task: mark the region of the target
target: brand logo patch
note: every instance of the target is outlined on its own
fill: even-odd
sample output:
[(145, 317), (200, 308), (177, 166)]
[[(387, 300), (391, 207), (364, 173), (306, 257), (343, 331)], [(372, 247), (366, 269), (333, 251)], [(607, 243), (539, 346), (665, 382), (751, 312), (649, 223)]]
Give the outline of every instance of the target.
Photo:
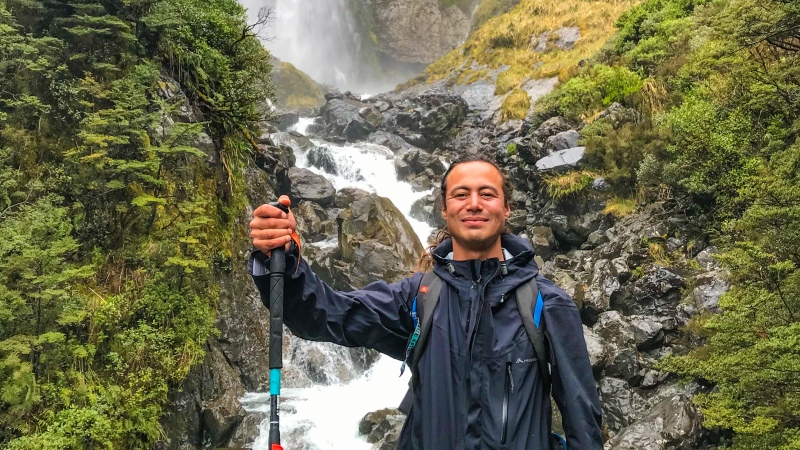
[(517, 364), (526, 363), (531, 363), (535, 361), (535, 358), (531, 358), (527, 359), (518, 358), (515, 363)]
[(429, 286), (421, 286), (420, 288), (420, 292), (425, 293), (427, 293), (429, 288), (427, 287)]

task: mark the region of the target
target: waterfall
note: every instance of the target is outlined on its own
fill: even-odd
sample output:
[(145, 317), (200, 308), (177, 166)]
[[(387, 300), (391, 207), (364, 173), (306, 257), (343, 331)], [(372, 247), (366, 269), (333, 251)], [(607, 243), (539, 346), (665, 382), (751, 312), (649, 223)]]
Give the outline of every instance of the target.
[(343, 90), (365, 93), (384, 92), (422, 71), (424, 65), (398, 62), (376, 50), (369, 36), (351, 8), (359, 3), (348, 0), (239, 0), (247, 10), (249, 23), (254, 23), (259, 9), (263, 7), (274, 8), (274, 21), (263, 31), (261, 37), (265, 46), (273, 56), (291, 63), (316, 81)]
[[(352, 361), (353, 350), (331, 344), (302, 341), (293, 337), (289, 351), (284, 356), (284, 371), (306, 371), (313, 365), (312, 385), (305, 387), (288, 386), (281, 391), (281, 426), (283, 446), (288, 449), (320, 450), (338, 448), (370, 450), (373, 446), (357, 435), (359, 422), (366, 413), (385, 408), (397, 408), (408, 386), (410, 371), (399, 377), (400, 363), (383, 355), (366, 373)], [(363, 142), (339, 145), (312, 139), (313, 144), (326, 148), (332, 156), (338, 175), (329, 174), (308, 164), (308, 150), (301, 149), (294, 141), (283, 142), (293, 147), (296, 158), (296, 165), (326, 176), (334, 185), (337, 190), (346, 187), (357, 187), (391, 199), (397, 208), (407, 216), (414, 201), (432, 191), (414, 192), (408, 183), (398, 181), (394, 164), (394, 155), (387, 147)], [(269, 413), (269, 393), (248, 393), (240, 400), (247, 411)], [(260, 434), (252, 445), (252, 450), (268, 450), (268, 437), (269, 421), (267, 417), (260, 425)], [(409, 218), (409, 222), (421, 241), (425, 242), (432, 229), (425, 223)], [(302, 119), (293, 127), (294, 131), (304, 132), (313, 119)], [(324, 246), (337, 245), (335, 238), (307, 245)]]

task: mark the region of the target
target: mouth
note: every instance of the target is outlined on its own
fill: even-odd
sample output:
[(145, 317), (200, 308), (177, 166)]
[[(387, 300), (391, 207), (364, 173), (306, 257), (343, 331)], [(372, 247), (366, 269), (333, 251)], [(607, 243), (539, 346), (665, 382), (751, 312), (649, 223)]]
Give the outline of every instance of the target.
[(468, 226), (478, 226), (488, 222), (488, 219), (480, 217), (466, 217), (462, 219), (462, 223), (463, 223)]

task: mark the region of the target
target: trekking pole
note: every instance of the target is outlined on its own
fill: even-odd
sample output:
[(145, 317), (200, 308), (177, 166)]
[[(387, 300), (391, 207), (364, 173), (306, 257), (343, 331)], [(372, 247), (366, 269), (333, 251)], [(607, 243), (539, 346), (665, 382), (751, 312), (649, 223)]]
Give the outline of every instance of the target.
[[(280, 371), (282, 367), (283, 313), (284, 285), (284, 276), (286, 265), (284, 248), (282, 246), (271, 250), (270, 265), (270, 276), (269, 280), (270, 288), (270, 338), (269, 342), (270, 390), (270, 407), (269, 450), (282, 450), (280, 443), (279, 414), (278, 400), (280, 393)], [(288, 214), (288, 208), (279, 202), (273, 202), (269, 204)]]

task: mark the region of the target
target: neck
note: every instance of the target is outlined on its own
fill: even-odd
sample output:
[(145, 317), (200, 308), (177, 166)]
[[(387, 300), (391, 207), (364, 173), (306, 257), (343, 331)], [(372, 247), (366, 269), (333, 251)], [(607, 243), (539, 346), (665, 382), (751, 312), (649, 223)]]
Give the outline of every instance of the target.
[(473, 260), (475, 259), (480, 260), (493, 258), (497, 258), (502, 261), (504, 258), (500, 239), (498, 238), (494, 244), (490, 247), (485, 249), (469, 249), (461, 245), (453, 239), (453, 259), (457, 261), (468, 260)]

